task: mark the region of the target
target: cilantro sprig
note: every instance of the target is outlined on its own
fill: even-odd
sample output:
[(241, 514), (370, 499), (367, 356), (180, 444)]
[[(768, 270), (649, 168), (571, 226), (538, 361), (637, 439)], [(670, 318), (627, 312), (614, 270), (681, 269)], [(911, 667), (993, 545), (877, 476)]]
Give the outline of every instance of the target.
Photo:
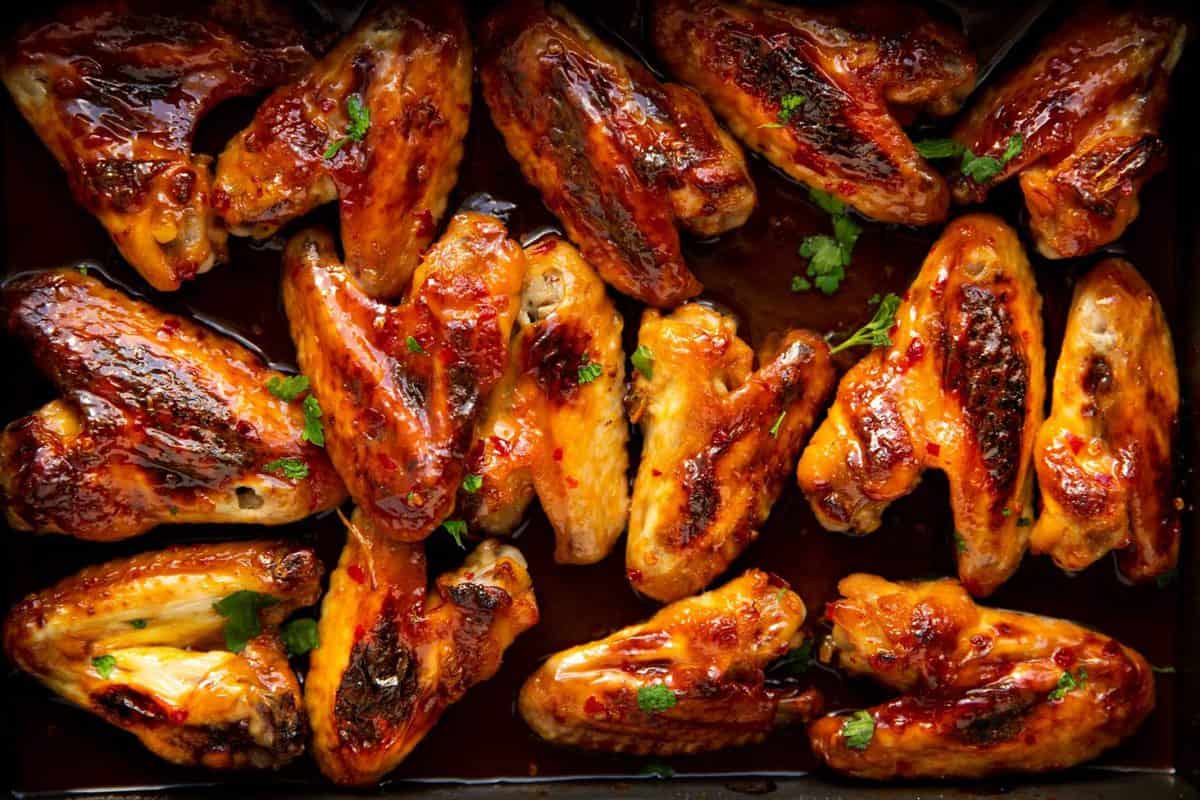
[(1056, 686), (1049, 694), (1049, 699), (1056, 701), (1063, 699), (1067, 693), (1086, 686), (1088, 678), (1086, 670), (1081, 667), (1077, 676), (1073, 676), (1069, 671), (1064, 671), (1060, 676)]
[(278, 473), (291, 480), (302, 480), (308, 477), (309, 473), (309, 467), (302, 459), (290, 457), (286, 457), (275, 460), (264, 465), (263, 469), (268, 472), (273, 472)]
[(825, 295), (831, 295), (837, 291), (846, 274), (846, 269), (850, 264), (854, 247), (861, 233), (861, 226), (849, 216), (846, 205), (828, 193), (817, 189), (809, 189), (810, 195), (814, 203), (832, 217), (833, 235), (819, 234), (806, 237), (799, 248), (799, 255), (809, 260), (805, 276), (793, 276), (791, 286), (793, 292), (807, 291), (814, 286)]
[(468, 525), (464, 520), (451, 519), (443, 521), (442, 526), (453, 539), (460, 548), (465, 550), (466, 546), (463, 540), (468, 531)]
[(280, 636), (285, 646), (289, 656), (295, 656), (302, 655), (318, 647), (319, 643), (318, 629), (316, 620), (309, 618), (297, 618), (284, 625), (280, 630)]
[(577, 380), (580, 385), (587, 384), (595, 380), (601, 376), (603, 372), (603, 367), (600, 363), (591, 362), (589, 355), (585, 352), (582, 356), (577, 372)]
[(474, 494), (482, 487), (483, 479), (481, 475), (477, 474), (468, 474), (464, 476), (460, 487), (468, 494)]
[(116, 666), (116, 660), (114, 656), (107, 654), (92, 658), (92, 665), (100, 677), (107, 680), (110, 677)]
[(653, 376), (654, 353), (647, 346), (643, 345), (639, 345), (631, 355), (630, 360), (635, 369), (644, 376), (647, 380), (651, 380)]
[(864, 710), (858, 710), (845, 719), (840, 730), (840, 734), (845, 741), (846, 746), (851, 749), (862, 751), (868, 748), (873, 737), (876, 723), (870, 713)]
[(325, 444), (325, 438), (322, 420), (323, 413), (318, 400), (313, 394), (308, 394), (303, 403), (304, 425), (301, 435), (301, 439), (323, 448)]
[(274, 396), (287, 402), (293, 401), (309, 389), (310, 383), (308, 378), (304, 375), (283, 376), (275, 376), (269, 379), (266, 386), (269, 392)]
[(223, 632), (227, 648), (234, 653), (240, 653), (249, 641), (258, 636), (262, 631), (259, 615), (261, 610), (277, 604), (279, 600), (269, 595), (249, 590), (239, 590), (214, 603), (212, 608), (226, 620)]
[(364, 104), (360, 95), (356, 93), (349, 96), (346, 102), (346, 108), (349, 119), (349, 124), (344, 135), (330, 144), (324, 152), (323, 158), (332, 159), (342, 147), (352, 141), (357, 142), (363, 140), (370, 126), (370, 111)]
[(889, 333), (895, 322), (895, 315), (900, 303), (900, 298), (894, 294), (889, 293), (881, 300), (873, 318), (865, 325), (846, 339), (831, 349), (831, 354), (835, 354), (845, 349), (861, 345), (869, 345), (873, 347), (889, 346), (891, 342)]
[(646, 686), (639, 687), (637, 694), (637, 702), (640, 710), (648, 714), (656, 714), (673, 708), (677, 703), (677, 695), (668, 687), (660, 683)]
[(796, 111), (808, 101), (805, 95), (797, 93), (789, 93), (781, 97), (780, 102), (780, 107), (777, 113), (776, 122), (761, 124), (759, 128), (781, 128), (787, 125)]
[(1023, 151), (1024, 141), (1020, 134), (1014, 134), (1007, 140), (1005, 148), (1000, 158), (988, 156), (977, 156), (966, 146), (952, 139), (929, 139), (914, 143), (920, 156), (930, 160), (956, 158), (960, 159), (960, 172), (978, 184), (987, 183), (1002, 171), (1005, 166)]

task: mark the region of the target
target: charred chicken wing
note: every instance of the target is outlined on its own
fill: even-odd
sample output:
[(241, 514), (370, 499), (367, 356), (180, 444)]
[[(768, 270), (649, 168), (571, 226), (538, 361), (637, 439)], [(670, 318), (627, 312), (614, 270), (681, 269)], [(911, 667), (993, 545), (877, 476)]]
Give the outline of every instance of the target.
[(831, 714), (811, 724), (809, 730), (813, 751), (836, 771), (869, 779), (964, 777), (1063, 769), (1091, 759), (1133, 734), (1155, 705), (1155, 686), (1150, 666), (1140, 654), (1097, 632), (1058, 619), (976, 606), (957, 582), (949, 580), (895, 584), (871, 575), (855, 574), (840, 582), (842, 597), (827, 608), (841, 665), (853, 675), (868, 676), (905, 696), (851, 715)]
[(654, 306), (671, 307), (698, 293), (701, 287), (684, 262), (676, 223), (699, 236), (712, 236), (740, 226), (752, 211), (756, 196), (739, 147), (718, 125), (698, 95), (682, 86), (659, 83), (641, 63), (604, 43), (561, 5), (540, 0), (513, 0), (487, 20), (482, 32), (481, 75), (484, 97), (510, 152), (586, 258), (617, 290)]

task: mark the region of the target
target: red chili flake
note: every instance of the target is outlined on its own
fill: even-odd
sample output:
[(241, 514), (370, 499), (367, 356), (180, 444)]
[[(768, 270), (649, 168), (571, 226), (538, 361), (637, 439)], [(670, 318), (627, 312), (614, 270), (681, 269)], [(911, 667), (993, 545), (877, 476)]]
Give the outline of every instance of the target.
[(635, 568), (629, 568), (627, 571), (627, 579), (632, 583), (638, 583), (642, 580), (643, 574), (641, 571)]
[(352, 564), (347, 567), (347, 573), (351, 579), (360, 584), (365, 584), (365, 574), (363, 569), (357, 564)]
[(925, 352), (925, 347), (922, 340), (918, 338), (913, 338), (910, 342), (905, 352), (901, 366), (902, 370), (907, 370), (921, 361)]
[(179, 330), (181, 324), (179, 320), (174, 318), (168, 318), (161, 323), (160, 332), (169, 337)]
[(594, 696), (589, 696), (584, 704), (584, 712), (590, 715), (599, 715), (605, 713), (605, 706)]
[(1078, 454), (1086, 444), (1084, 440), (1078, 436), (1072, 433), (1067, 433), (1067, 442), (1073, 453)]
[(355, 626), (354, 634), (354, 638), (355, 642), (359, 641), (364, 637), (366, 632), (364, 626), (360, 624)]
[(579, 483), (578, 480), (571, 476), (566, 476), (565, 481), (568, 487), (573, 489), (578, 487)]
[(512, 447), (509, 441), (497, 436), (492, 436), (488, 438), (492, 446), (500, 457), (506, 457), (512, 453)]
[(560, 446), (553, 451), (553, 459), (556, 461), (562, 461), (563, 457), (563, 450)]
[(663, 474), (660, 470), (656, 468), (652, 468), (651, 472), (654, 477), (658, 477), (662, 475)]
[(925, 448), (927, 453), (932, 456), (938, 456), (940, 453), (940, 444), (929, 442), (931, 443), (926, 443)]
[(188, 717), (188, 711), (185, 709), (174, 709), (169, 714), (169, 718), (172, 723), (177, 725), (181, 725), (185, 723)]

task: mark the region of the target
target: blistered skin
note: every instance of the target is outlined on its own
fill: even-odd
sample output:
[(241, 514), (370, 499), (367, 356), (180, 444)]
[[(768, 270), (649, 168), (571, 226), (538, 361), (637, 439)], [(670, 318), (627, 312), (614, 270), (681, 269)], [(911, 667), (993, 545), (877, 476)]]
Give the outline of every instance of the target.
[[(819, 9), (796, 7), (760, 0), (656, 0), (653, 15), (653, 36), (657, 52), (674, 75), (699, 91), (736, 136), (795, 180), (833, 195), (867, 216), (881, 221), (917, 225), (937, 224), (946, 218), (950, 191), (941, 175), (919, 155), (902, 128), (903, 121), (922, 111), (941, 116), (955, 113), (975, 84), (975, 60), (962, 35), (909, 3), (861, 2)], [(799, 106), (781, 113), (786, 98)]]
[(1089, 3), (1042, 44), (1033, 60), (987, 91), (958, 125), (952, 136), (979, 156), (1001, 157), (1012, 135), (1023, 137), (1023, 150), (991, 181), (980, 183), (956, 173), (951, 180), (957, 202), (981, 202), (995, 184), (1018, 174), (1038, 251), (1048, 258), (1080, 257), (1118, 239), (1139, 212), (1138, 194), (1144, 183), (1164, 166), (1166, 148), (1160, 132), (1167, 104), (1169, 77), (1182, 51), (1186, 30), (1178, 19), (1137, 9), (1119, 11), (1100, 3)]
[(843, 597), (827, 607), (841, 666), (854, 675), (868, 676), (904, 696), (866, 710), (874, 722), (874, 734), (862, 749), (851, 747), (842, 731), (847, 717), (833, 713), (808, 726), (813, 752), (833, 769), (852, 776), (881, 780), (900, 778), (972, 778), (1005, 773), (1057, 771), (1088, 761), (1133, 734), (1155, 706), (1155, 686), (1150, 666), (1141, 655), (1102, 634), (1063, 620), (977, 606), (957, 582), (948, 580), (894, 584), (876, 576), (857, 574), (843, 579), (838, 586)]
[[(74, 270), (65, 269), (26, 275), (9, 281), (0, 292), (0, 313), (10, 334), (30, 349), (34, 361), (61, 393), (61, 397), (28, 416), (10, 423), (0, 435), (0, 494), (12, 529), (69, 534), (80, 538), (109, 541), (135, 536), (163, 523), (289, 523), (340, 504), (347, 494), (324, 451), (302, 440), (304, 420), (300, 402), (290, 404), (270, 394), (266, 383), (285, 376), (268, 368), (243, 347), (186, 318), (166, 314)], [(304, 479), (289, 478), (276, 467), (281, 458), (308, 469)]]
[(636, 373), (630, 399), (631, 419), (642, 426), (645, 441), (633, 491), (626, 559), (627, 574), (634, 589), (664, 603), (699, 592), (726, 569), (757, 536), (757, 528), (766, 520), (835, 381), (828, 347), (816, 333), (796, 329), (761, 349), (757, 371), (754, 351), (736, 335), (736, 320), (701, 304), (687, 304), (666, 317), (651, 309), (644, 313), (638, 343), (652, 354), (652, 378)]
[[(523, 685), (517, 705), (522, 716), (538, 736), (553, 743), (594, 750), (664, 756), (701, 752), (759, 742), (775, 728), (819, 714), (820, 696), (812, 690), (802, 692), (796, 687), (766, 685), (763, 672), (767, 665), (801, 643), (805, 608), (801, 598), (779, 578), (752, 569), (719, 589), (669, 605), (643, 623), (625, 628), (603, 639), (563, 651), (550, 657)], [(665, 688), (676, 701), (663, 711), (639, 706), (639, 691), (652, 687), (661, 694)]]
[[(555, 560), (559, 563), (588, 564), (604, 559), (625, 529), (629, 507), (627, 446), (629, 434), (624, 412), (625, 360), (621, 339), (623, 320), (605, 291), (604, 283), (573, 246), (557, 237), (545, 237), (525, 248), (528, 266), (522, 292), (521, 309), (505, 378), (493, 393), (479, 427), (468, 470), (483, 480), (477, 491), (460, 491), (459, 503), (469, 521), (491, 534), (507, 535), (516, 528), (535, 492), (556, 534)], [(595, 364), (601, 371), (591, 381), (580, 382), (580, 370)]]
[(287, 81), (312, 61), (286, 5), (264, 0), (172, 3), (169, 9), (146, 0), (105, 0), (67, 6), (50, 22), (25, 28), (8, 47), (2, 64), (3, 78), (19, 109), (67, 173), (76, 200), (101, 221), (125, 259), (156, 289), (170, 291), (226, 258), (225, 233), (210, 208), (211, 157), (192, 153), (192, 136), (200, 118), (223, 99), (254, 94)]
[(561, 5), (540, 0), (512, 0), (485, 21), (481, 36), (481, 78), (484, 97), (513, 157), (586, 258), (606, 281), (622, 292), (653, 306), (673, 307), (702, 289), (684, 262), (676, 225), (707, 238), (741, 226), (754, 208), (755, 192), (738, 145), (722, 130), (696, 92), (674, 84), (660, 84), (641, 63), (603, 42)]
[[(308, 730), (297, 681), (273, 628), (297, 609), (315, 603), (320, 591), (321, 564), (312, 550), (280, 540), (175, 547), (93, 566), (19, 602), (8, 615), (4, 629), (4, 651), (15, 664), (67, 700), (136, 735), (155, 754), (174, 763), (215, 768), (279, 768), (303, 752)], [(212, 605), (239, 591), (258, 592), (275, 601), (258, 612), (265, 631), (237, 654), (226, 650), (222, 632), (226, 621)], [(103, 669), (104, 660), (111, 659), (111, 671)]]
[(1032, 442), (1042, 421), (1045, 390), (1041, 301), (1030, 266), (1015, 232), (996, 217), (982, 214), (964, 216), (951, 223), (932, 249), (898, 309), (889, 347), (874, 349), (843, 376), (832, 408), (800, 458), (797, 479), (823, 528), (863, 535), (879, 528), (885, 507), (914, 489), (926, 468), (941, 469), (948, 478), (955, 525), (959, 576), (973, 595), (988, 595), (1014, 572), (1026, 548), (1032, 519)]
[(1172, 439), (1178, 423), (1179, 383), (1170, 332), (1157, 297), (1131, 264), (1114, 258), (1102, 262), (1077, 284), (1054, 380), (1051, 414), (1036, 436), (1035, 462), (1042, 499), (1042, 513), (1031, 535), (1032, 551), (1050, 554), (1061, 568), (1074, 571), (1087, 567), (1111, 550), (1117, 551), (1122, 573), (1131, 580), (1144, 581), (1165, 574), (1177, 565), (1181, 529), (1175, 501), (1172, 461)]
[(426, 253), (403, 304), (392, 306), (371, 300), (337, 258), (331, 237), (323, 231), (304, 231), (291, 240), (284, 255), (283, 299), (299, 362), (322, 406), (328, 453), (358, 506), (363, 506), (383, 534), (407, 541), (419, 541), (431, 533), (452, 511), (477, 423), (490, 392), (503, 375), (526, 262), (520, 246), (508, 238), (504, 224), (494, 217), (470, 213), (455, 215), (442, 239)]
[(469, 688), (495, 675), (507, 646), (538, 621), (538, 608), (524, 558), (516, 549), (489, 539), (478, 546), (459, 569), (438, 577), (435, 591), (427, 597), (423, 546), (379, 536), (366, 515), (357, 510), (322, 607), (319, 629), (320, 646), (313, 652), (305, 689), (305, 703), (312, 720), (314, 754), (324, 775), (341, 784), (360, 785), (373, 783), (400, 764), (440, 718), (446, 708), (461, 699)]
[[(229, 143), (219, 158), (213, 206), (235, 234), (267, 237), (289, 221), (338, 198), (345, 265), (369, 296), (383, 299), (398, 296), (408, 283), (443, 214), (462, 157), (471, 99), (471, 47), (461, 4), (455, 0), (381, 0), (372, 6), (351, 33), (298, 81), (275, 91), (262, 105), (250, 125)], [(369, 127), (361, 141), (347, 140), (332, 152), (351, 124), (347, 105), (355, 96), (369, 112)]]

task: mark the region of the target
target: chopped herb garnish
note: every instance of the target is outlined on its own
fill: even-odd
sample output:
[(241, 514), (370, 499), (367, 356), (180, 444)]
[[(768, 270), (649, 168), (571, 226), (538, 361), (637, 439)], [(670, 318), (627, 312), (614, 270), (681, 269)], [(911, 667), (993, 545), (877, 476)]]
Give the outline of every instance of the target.
[(787, 675), (795, 677), (803, 674), (810, 668), (812, 661), (813, 640), (805, 639), (800, 646), (790, 651), (774, 662), (768, 668), (768, 672)]
[(139, 619), (130, 620), (129, 624), (135, 629), (145, 629), (147, 626), (147, 620), (139, 618)]
[(960, 158), (960, 172), (979, 184), (986, 183), (1002, 171), (1003, 167), (1023, 151), (1023, 136), (1014, 133), (1007, 141), (1005, 149), (1000, 159), (989, 156), (977, 156), (966, 146), (951, 139), (932, 139), (915, 143), (917, 150), (924, 158), (931, 159)]
[(677, 697), (671, 689), (661, 684), (652, 685), (639, 687), (637, 694), (637, 702), (640, 709), (646, 714), (655, 714), (668, 710), (677, 704)]
[(85, 264), (80, 264), (77, 268), (80, 274), (86, 277), (88, 275), (89, 267)]
[(648, 380), (652, 379), (653, 375), (653, 368), (654, 356), (651, 350), (644, 345), (639, 345), (632, 354), (630, 358), (631, 362), (635, 368), (640, 373)]
[(1012, 512), (1011, 508), (1006, 507), (1002, 509), (1001, 513), (1003, 517), (1011, 517)]
[(409, 335), (406, 339), (406, 345), (409, 352), (411, 353), (423, 355), (428, 355), (427, 351), (423, 348), (417, 339), (413, 336)]
[(781, 425), (786, 415), (786, 410), (782, 411), (769, 430), (769, 435), (773, 438), (777, 438)]
[(845, 204), (831, 194), (820, 189), (810, 188), (809, 193), (811, 199), (817, 206), (830, 215), (837, 215), (844, 214), (846, 210)]
[(1006, 164), (1022, 152), (1024, 142), (1023, 137), (1019, 134), (1015, 134), (1009, 137), (1006, 148), (1001, 158), (1002, 163)]
[(326, 160), (333, 158), (342, 147), (351, 141), (362, 141), (370, 126), (370, 112), (363, 103), (362, 98), (357, 94), (348, 96), (346, 104), (349, 123), (345, 135), (331, 143), (324, 152), (323, 156)]
[(303, 402), (304, 426), (301, 439), (323, 448), (325, 444), (324, 428), (321, 419), (323, 414), (319, 403), (315, 395), (309, 394)]
[(277, 376), (271, 378), (267, 383), (267, 389), (274, 396), (285, 401), (290, 402), (296, 399), (309, 388), (310, 383), (307, 377), (303, 375), (281, 377)]
[(263, 469), (268, 472), (276, 472), (291, 480), (301, 480), (306, 478), (309, 474), (309, 470), (308, 466), (302, 459), (288, 457), (275, 460), (264, 465)]
[(923, 158), (931, 160), (960, 157), (966, 149), (964, 145), (952, 139), (946, 138), (928, 139), (916, 142), (914, 144), (918, 152)]
[(1175, 674), (1177, 669), (1173, 666), (1155, 666), (1151, 665), (1152, 672), (1159, 674)]
[(91, 662), (94, 668), (101, 678), (108, 679), (111, 675), (116, 666), (116, 659), (111, 655), (107, 654), (93, 658)]
[(954, 531), (953, 536), (957, 553), (964, 553), (968, 551), (969, 547), (964, 537), (958, 531)]
[(882, 297), (879, 293), (874, 293), (868, 300), (868, 305), (872, 306), (877, 305), (881, 302)]
[(813, 281), (800, 276), (793, 276), (791, 291), (805, 291), (813, 285), (824, 294), (831, 295), (836, 292), (845, 276), (845, 269), (850, 263), (853, 249), (861, 233), (861, 226), (846, 214), (846, 205), (822, 190), (810, 189), (810, 196), (817, 205), (831, 215), (834, 235), (812, 235), (803, 240), (799, 249), (799, 256), (810, 260), (805, 274)]
[(802, 292), (810, 290), (812, 286), (811, 282), (806, 278), (795, 274), (792, 278), (790, 287), (792, 292)]
[(442, 526), (453, 539), (460, 548), (465, 550), (467, 548), (462, 538), (468, 533), (468, 527), (466, 522), (462, 520), (444, 520)]
[(280, 630), (280, 635), (290, 657), (304, 654), (318, 647), (319, 641), (317, 624), (316, 620), (309, 618), (298, 618), (287, 623)]
[(795, 112), (807, 101), (807, 96), (800, 94), (787, 94), (782, 97), (780, 101), (780, 108), (777, 114), (777, 121), (773, 123), (768, 123), (758, 126), (761, 128), (779, 128), (783, 127), (788, 123)]
[(248, 590), (240, 590), (213, 604), (214, 611), (226, 619), (224, 627), (224, 636), (227, 648), (232, 652), (240, 653), (249, 641), (261, 633), (261, 625), (259, 617), (259, 610), (278, 604), (278, 600), (272, 596)]
[(1056, 686), (1049, 694), (1049, 699), (1056, 701), (1061, 700), (1069, 692), (1086, 685), (1087, 677), (1086, 670), (1080, 669), (1078, 679), (1068, 671), (1064, 671), (1060, 676)]
[(481, 488), (483, 481), (482, 476), (477, 474), (467, 474), (463, 479), (461, 486), (464, 491), (470, 494), (477, 492)]
[(660, 762), (649, 762), (640, 770), (640, 775), (656, 777), (662, 779), (669, 779), (674, 777), (675, 773), (673, 769), (669, 766)]
[(603, 373), (603, 369), (602, 365), (590, 361), (588, 354), (584, 352), (578, 370), (578, 384), (586, 384), (591, 382), (598, 378)]
[(891, 342), (889, 333), (895, 322), (895, 315), (900, 303), (900, 298), (894, 294), (889, 293), (881, 301), (872, 319), (865, 325), (849, 337), (831, 349), (831, 353), (835, 354), (845, 349), (861, 345), (868, 345), (872, 347), (890, 346)]
[(858, 710), (845, 719), (841, 728), (840, 733), (848, 748), (861, 751), (867, 749), (873, 737), (875, 726), (874, 720), (870, 713), (864, 710)]

